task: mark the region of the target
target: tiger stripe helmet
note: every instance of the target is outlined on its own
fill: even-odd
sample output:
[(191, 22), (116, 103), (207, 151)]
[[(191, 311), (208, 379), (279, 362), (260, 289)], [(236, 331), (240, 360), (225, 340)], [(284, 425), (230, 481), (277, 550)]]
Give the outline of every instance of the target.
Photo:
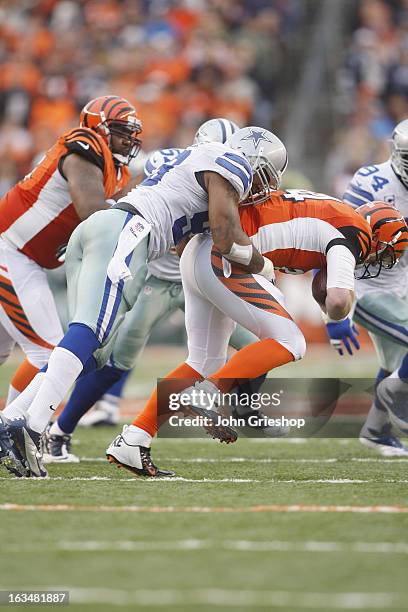
[[(372, 241), (370, 254), (366, 261), (364, 274), (359, 278), (370, 278), (377, 277), (380, 273), (382, 268), (389, 269), (393, 267), (400, 259), (408, 245), (408, 227), (405, 219), (399, 211), (391, 205), (380, 201), (375, 201), (363, 205), (355, 209), (369, 224), (372, 230)], [(376, 273), (372, 273), (369, 267), (374, 264)]]
[[(82, 110), (80, 116), (80, 126), (92, 129), (99, 134), (103, 138), (110, 148), (115, 161), (120, 165), (128, 165), (133, 158), (138, 154), (141, 146), (141, 141), (138, 136), (142, 130), (142, 124), (133, 105), (127, 100), (119, 96), (111, 95), (98, 97), (92, 100), (87, 103)], [(129, 146), (127, 154), (119, 154), (113, 151), (111, 139), (112, 134), (121, 137), (126, 137), (129, 141)]]

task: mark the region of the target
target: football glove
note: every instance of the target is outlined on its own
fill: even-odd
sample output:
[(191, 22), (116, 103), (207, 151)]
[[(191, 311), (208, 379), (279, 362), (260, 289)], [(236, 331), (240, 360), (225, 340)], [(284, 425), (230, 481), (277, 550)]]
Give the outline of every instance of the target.
[(345, 348), (350, 355), (353, 355), (353, 351), (352, 344), (356, 350), (360, 350), (360, 345), (356, 336), (360, 334), (351, 319), (347, 317), (343, 320), (339, 321), (333, 321), (326, 323), (326, 328), (330, 343), (337, 351), (341, 357), (344, 353), (343, 349)]

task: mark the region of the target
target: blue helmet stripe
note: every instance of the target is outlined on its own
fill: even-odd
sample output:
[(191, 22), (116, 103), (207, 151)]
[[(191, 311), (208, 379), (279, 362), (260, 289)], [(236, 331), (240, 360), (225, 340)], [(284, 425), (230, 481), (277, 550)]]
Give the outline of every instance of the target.
[(219, 119), (218, 121), (221, 127), (222, 135), (222, 143), (225, 143), (227, 138), (225, 126), (223, 120)]
[(234, 165), (223, 157), (219, 157), (215, 159), (215, 163), (216, 163), (236, 176), (241, 180), (243, 186), (244, 194), (248, 189), (250, 184), (250, 180), (247, 176), (242, 169)]

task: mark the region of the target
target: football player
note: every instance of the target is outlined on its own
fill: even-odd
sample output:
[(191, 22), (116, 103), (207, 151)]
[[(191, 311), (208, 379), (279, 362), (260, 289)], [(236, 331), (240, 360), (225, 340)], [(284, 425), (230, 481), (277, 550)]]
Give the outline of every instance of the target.
[(8, 402), (15, 398), (46, 363), (55, 345), (61, 340), (63, 333), (52, 294), (47, 281), (45, 269), (52, 269), (61, 265), (61, 255), (73, 231), (79, 223), (95, 212), (110, 207), (106, 201), (127, 184), (130, 175), (127, 166), (140, 149), (139, 137), (142, 127), (134, 107), (126, 100), (118, 96), (104, 96), (90, 101), (81, 112), (80, 126), (64, 133), (48, 151), (31, 172), (0, 199), (0, 364), (6, 360), (14, 344), (19, 344), (27, 357), (11, 380)]
[[(41, 435), (57, 406), (81, 373), (86, 373), (106, 364), (125, 313), (133, 306), (146, 276), (146, 261), (158, 258), (168, 252), (173, 244), (180, 247), (192, 233), (197, 235), (211, 229), (215, 245), (225, 257), (266, 278), (274, 274), (271, 261), (259, 253), (241, 227), (237, 205), (250, 193), (254, 172), (261, 182), (272, 173), (281, 172), (287, 164), (286, 151), (279, 139), (265, 129), (251, 128), (253, 132), (262, 134), (264, 145), (261, 152), (249, 143), (250, 157), (232, 146), (213, 142), (187, 148), (172, 164), (162, 165), (155, 173), (108, 210), (96, 212), (75, 230), (67, 247), (66, 264), (71, 320), (69, 330), (52, 353), (45, 371), (37, 375), (26, 389), (10, 406), (14, 417), (17, 409), (26, 416), (8, 422), (3, 417), (0, 426), (1, 446), (0, 455), (4, 464), (21, 475), (46, 476), (41, 460)], [(8, 436), (12, 437), (14, 446), (8, 442)]]
[[(228, 266), (209, 236), (196, 236), (187, 244), (181, 259), (181, 268), (186, 298), (186, 318), (189, 352), (187, 362), (167, 375), (167, 379), (187, 378), (199, 381), (190, 389), (172, 386), (172, 392), (191, 393), (190, 412), (206, 418), (206, 429), (213, 437), (232, 442), (236, 437), (230, 427), (217, 425), (217, 414), (194, 403), (193, 391), (201, 390), (212, 395), (228, 392), (238, 379), (254, 378), (280, 365), (301, 358), (306, 350), (303, 336), (286, 310), (283, 297), (279, 290), (265, 279), (255, 275), (246, 276), (233, 267), (226, 273)], [(326, 195), (290, 190), (266, 195), (261, 191), (252, 195), (251, 201), (259, 201), (259, 205), (242, 207), (240, 213), (242, 226), (251, 238), (253, 244), (281, 270), (302, 272), (327, 266), (327, 295), (323, 306), (328, 316), (336, 320), (348, 315), (354, 300), (354, 274), (356, 266), (363, 266), (365, 275), (372, 274), (370, 267), (392, 266), (408, 244), (408, 229), (404, 220), (391, 206), (380, 203), (375, 211), (378, 215), (367, 216), (364, 209), (353, 211), (344, 203)], [(171, 415), (166, 398), (162, 396), (163, 406), (158, 406), (158, 394), (155, 390), (140, 415), (111, 443), (106, 452), (109, 461), (136, 473), (153, 476), (160, 475), (160, 471), (147, 471), (143, 458), (160, 424)], [(234, 320), (251, 330), (260, 340), (240, 350), (225, 364), (228, 335)], [(390, 216), (403, 241), (397, 245), (389, 244), (384, 251), (377, 248), (378, 241), (384, 242), (386, 222)], [(234, 137), (243, 137), (239, 132)]]
[[(145, 286), (138, 297), (137, 303), (131, 311), (139, 311), (135, 316), (135, 325), (130, 324), (130, 315), (126, 316), (126, 330), (122, 329), (121, 336), (132, 329), (133, 335), (132, 344), (134, 353), (133, 364), (147, 342), (153, 328), (156, 324), (169, 316), (176, 310), (184, 307), (184, 297), (182, 293), (181, 278), (179, 268), (179, 258), (175, 252), (170, 252), (158, 260), (151, 262), (148, 266), (148, 275)], [(87, 414), (83, 416), (79, 423), (84, 426), (107, 425), (116, 425), (119, 421), (119, 401), (130, 370), (127, 370), (120, 380), (112, 386)], [(198, 129), (194, 137), (193, 144), (208, 142), (224, 142), (240, 127), (231, 120), (224, 118), (214, 118), (203, 123)], [(173, 162), (182, 149), (177, 148), (159, 150), (150, 155), (145, 164), (144, 171), (144, 178), (149, 177), (161, 164)], [(245, 342), (244, 337), (249, 338), (251, 334), (241, 328), (242, 341)], [(234, 338), (238, 338), (240, 333), (238, 329), (234, 334)], [(54, 440), (56, 450), (61, 441)], [(86, 407), (82, 404), (84, 412)]]
[[(393, 433), (390, 420), (390, 414), (384, 402), (379, 399), (379, 389), (386, 389), (389, 383), (385, 380), (393, 372), (393, 376), (400, 379), (408, 379), (408, 360), (404, 360), (408, 349), (408, 260), (406, 255), (401, 258), (398, 266), (383, 270), (378, 278), (358, 280), (356, 284), (356, 302), (353, 320), (367, 329), (375, 347), (380, 367), (377, 376), (377, 385), (382, 384), (376, 389), (374, 401), (360, 435), (360, 442), (386, 456), (408, 456), (408, 450)], [(395, 127), (391, 142), (392, 150), (391, 157), (384, 163), (362, 167), (354, 175), (344, 195), (344, 201), (355, 207), (378, 200), (382, 200), (397, 207), (408, 218), (408, 120), (404, 120)], [(326, 326), (333, 346), (343, 355), (344, 347), (349, 354), (353, 354), (353, 346), (359, 348), (356, 329), (350, 316), (338, 323), (331, 322)], [(391, 224), (389, 238), (398, 245), (399, 237), (391, 235), (393, 230)]]
[[(44, 443), (45, 450), (44, 462), (77, 462), (78, 458), (71, 453), (71, 436), (82, 415), (96, 402), (107, 389), (110, 395), (112, 381), (125, 379), (143, 350), (154, 326), (178, 309), (184, 310), (184, 296), (182, 288), (178, 254), (172, 252), (174, 248), (168, 254), (148, 264), (148, 274), (144, 285), (133, 307), (126, 315), (117, 337), (109, 362), (105, 367), (79, 379), (64, 409), (55, 422), (46, 429)], [(207, 121), (198, 129), (194, 138), (194, 145), (206, 142), (225, 142), (227, 137), (239, 129), (237, 125), (223, 117)], [(156, 151), (147, 159), (144, 171), (145, 177), (151, 176), (161, 165), (174, 162), (184, 150), (175, 148)], [(104, 400), (82, 419), (89, 417), (89, 424), (118, 422), (117, 407)], [(237, 350), (257, 339), (253, 334), (240, 326), (237, 326), (228, 343)]]

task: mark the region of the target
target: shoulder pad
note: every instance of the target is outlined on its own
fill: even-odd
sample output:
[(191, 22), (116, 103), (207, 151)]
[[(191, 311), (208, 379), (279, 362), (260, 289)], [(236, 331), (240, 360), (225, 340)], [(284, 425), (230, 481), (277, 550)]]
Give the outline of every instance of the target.
[(80, 155), (89, 161), (95, 164), (103, 170), (104, 168), (104, 151), (101, 139), (96, 133), (89, 129), (85, 128), (76, 128), (66, 133), (64, 140), (64, 145), (69, 153), (75, 153)]

